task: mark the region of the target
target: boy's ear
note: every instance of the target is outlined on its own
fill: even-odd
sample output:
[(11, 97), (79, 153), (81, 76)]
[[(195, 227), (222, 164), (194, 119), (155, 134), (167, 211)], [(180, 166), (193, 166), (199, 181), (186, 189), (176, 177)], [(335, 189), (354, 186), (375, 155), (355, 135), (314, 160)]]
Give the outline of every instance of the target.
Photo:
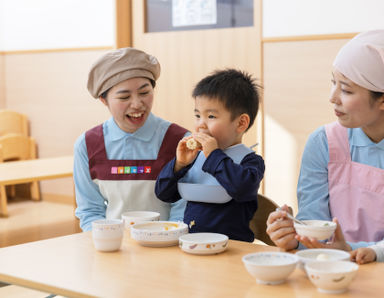
[(238, 119), (238, 128), (237, 128), (239, 133), (241, 133), (243, 132), (249, 127), (250, 119), (249, 115), (245, 113), (244, 113), (240, 115)]

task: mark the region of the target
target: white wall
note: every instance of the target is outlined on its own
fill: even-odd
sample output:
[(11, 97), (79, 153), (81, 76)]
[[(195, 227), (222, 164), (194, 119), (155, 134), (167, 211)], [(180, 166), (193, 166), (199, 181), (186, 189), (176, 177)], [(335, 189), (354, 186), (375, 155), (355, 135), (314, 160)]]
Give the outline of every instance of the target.
[(4, 26), (3, 22), (4, 18), (4, 1), (6, 0), (0, 0), (0, 52), (3, 48), (4, 40)]
[(289, 36), (323, 34), (344, 33), (359, 32), (372, 29), (384, 28), (384, 0), (263, 0), (263, 37)]
[(115, 0), (4, 0), (0, 0), (0, 51), (44, 49), (71, 48), (103, 46), (113, 46), (115, 42)]

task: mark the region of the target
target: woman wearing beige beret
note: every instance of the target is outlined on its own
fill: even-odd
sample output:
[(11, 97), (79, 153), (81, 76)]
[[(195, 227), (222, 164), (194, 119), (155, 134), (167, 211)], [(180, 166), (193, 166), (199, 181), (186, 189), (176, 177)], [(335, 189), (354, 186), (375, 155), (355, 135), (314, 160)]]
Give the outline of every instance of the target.
[(109, 110), (112, 117), (102, 124), (95, 127), (82, 134), (77, 140), (74, 147), (74, 176), (77, 206), (76, 215), (80, 220), (80, 226), (84, 231), (91, 230), (92, 221), (104, 218), (120, 218), (123, 212), (129, 210), (144, 210), (160, 212), (160, 220), (183, 220), (185, 202), (171, 204), (162, 202), (155, 197), (154, 187), (157, 176), (162, 167), (175, 156), (177, 143), (187, 133), (186, 129), (155, 116), (151, 112), (156, 82), (160, 74), (160, 65), (156, 58), (142, 51), (132, 48), (123, 48), (109, 52), (96, 61), (89, 72), (88, 83), (88, 90), (93, 97), (100, 100)]

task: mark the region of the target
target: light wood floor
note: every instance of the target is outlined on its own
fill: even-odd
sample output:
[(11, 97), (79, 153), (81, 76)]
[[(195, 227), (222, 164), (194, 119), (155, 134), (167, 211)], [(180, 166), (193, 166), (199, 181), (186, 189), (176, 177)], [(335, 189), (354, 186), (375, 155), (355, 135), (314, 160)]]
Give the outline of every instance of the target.
[(4, 218), (0, 218), (0, 247), (2, 247), (56, 237), (80, 232), (79, 223), (74, 214), (74, 206), (70, 204), (66, 204), (54, 202), (43, 201), (34, 201), (26, 199), (12, 199), (8, 201), (9, 217)]

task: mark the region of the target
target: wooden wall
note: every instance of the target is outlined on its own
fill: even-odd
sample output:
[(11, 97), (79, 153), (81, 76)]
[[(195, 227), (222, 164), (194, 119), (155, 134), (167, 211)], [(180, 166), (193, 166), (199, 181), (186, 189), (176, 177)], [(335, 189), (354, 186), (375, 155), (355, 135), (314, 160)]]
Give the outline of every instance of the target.
[[(261, 84), (261, 0), (254, 0), (254, 27), (230, 28), (205, 30), (178, 31), (149, 33), (145, 33), (144, 18), (145, 14), (144, 3), (137, 1), (132, 1), (132, 41), (133, 45), (157, 57), (162, 67), (162, 72), (158, 82), (153, 112), (160, 116), (180, 124), (193, 131), (194, 116), (193, 112), (194, 104), (191, 94), (193, 88), (197, 82), (215, 70), (231, 67), (250, 72)], [(254, 125), (245, 136), (245, 142), (248, 146), (262, 141), (262, 107)], [(258, 154), (262, 152), (262, 144), (257, 148)]]
[[(49, 157), (73, 154), (73, 146), (77, 137), (86, 130), (106, 120), (109, 116), (109, 112), (103, 104), (89, 95), (86, 86), (88, 71), (91, 65), (105, 50), (81, 50), (73, 51), (35, 52), (10, 53), (5, 55), (6, 89), (6, 108), (21, 112), (28, 116), (30, 124), (30, 133), (36, 140), (39, 157)], [(73, 186), (71, 178), (66, 178), (41, 182), (41, 186), (43, 195), (52, 193), (73, 196)]]
[(280, 204), (288, 203), (297, 211), (296, 189), (302, 153), (307, 139), (310, 133), (320, 126), (336, 120), (329, 98), (331, 82), (332, 63), (339, 49), (346, 43), (348, 39), (324, 39), (320, 40), (269, 42), (264, 42), (264, 88), (265, 116), (265, 160), (267, 166), (265, 180), (265, 194)]
[[(162, 72), (156, 88), (154, 111), (158, 115), (192, 129), (193, 125), (193, 101), (190, 94), (195, 83), (216, 68), (235, 67), (252, 72), (264, 85), (264, 121), (260, 112), (256, 125), (246, 134), (245, 143), (249, 145), (260, 142), (257, 152), (263, 154), (266, 164), (266, 173), (264, 183), (264, 194), (280, 204), (288, 203), (297, 211), (296, 188), (302, 152), (309, 134), (321, 125), (335, 120), (328, 98), (329, 94), (332, 62), (338, 50), (349, 39), (345, 38), (320, 38), (289, 40), (263, 40), (261, 34), (261, 1), (255, 0), (255, 28), (244, 28), (144, 34), (143, 5), (133, 1), (133, 45), (149, 52), (158, 58), (162, 66)], [(31, 135), (37, 140), (39, 157), (45, 157), (72, 154), (74, 141), (81, 133), (108, 118), (110, 112), (99, 102), (90, 97), (86, 89), (87, 74), (91, 64), (109, 49), (90, 49), (86, 50), (53, 51), (6, 53), (0, 56), (0, 76), (6, 74), (6, 80), (0, 78), (0, 108), (8, 108), (27, 114), (31, 124)], [(51, 194), (73, 196), (73, 187), (71, 178), (42, 182), (43, 197)]]

